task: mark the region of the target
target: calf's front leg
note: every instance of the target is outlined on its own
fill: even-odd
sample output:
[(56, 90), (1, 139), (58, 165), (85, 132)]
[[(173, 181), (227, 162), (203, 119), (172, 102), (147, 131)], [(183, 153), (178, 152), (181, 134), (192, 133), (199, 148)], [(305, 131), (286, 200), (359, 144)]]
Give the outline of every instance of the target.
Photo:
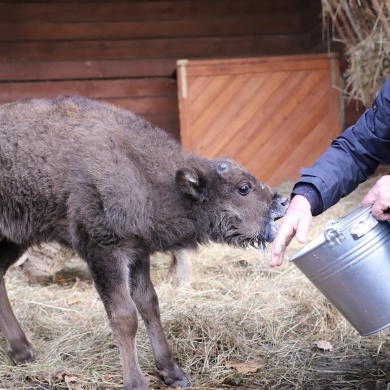
[(161, 323), (158, 298), (150, 278), (150, 260), (148, 256), (133, 259), (129, 275), (131, 290), (131, 295), (145, 324), (151, 343), (157, 367), (166, 384), (172, 387), (185, 387), (190, 383), (185, 374), (176, 362), (171, 349), (165, 337)]

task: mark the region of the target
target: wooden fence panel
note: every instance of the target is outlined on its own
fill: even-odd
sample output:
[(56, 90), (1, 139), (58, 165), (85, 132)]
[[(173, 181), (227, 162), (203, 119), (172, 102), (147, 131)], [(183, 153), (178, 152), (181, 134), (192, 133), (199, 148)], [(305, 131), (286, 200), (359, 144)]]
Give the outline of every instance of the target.
[(209, 157), (220, 156), (231, 156), (244, 165), (260, 179), (272, 185), (276, 185), (287, 179), (296, 180), (299, 176), (300, 167), (311, 165), (319, 155), (323, 153), (340, 131), (340, 105), (338, 60), (336, 56), (324, 54), (224, 60), (194, 61), (178, 61), (178, 73), (181, 138), (183, 145), (199, 154)]

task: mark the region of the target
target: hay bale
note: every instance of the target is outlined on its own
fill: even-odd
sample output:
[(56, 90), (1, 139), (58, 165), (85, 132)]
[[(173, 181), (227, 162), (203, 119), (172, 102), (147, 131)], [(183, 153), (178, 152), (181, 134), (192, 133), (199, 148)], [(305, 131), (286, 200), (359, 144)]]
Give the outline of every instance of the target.
[(348, 65), (344, 75), (345, 79), (345, 93), (348, 97), (360, 100), (366, 107), (372, 102), (386, 80), (390, 75), (390, 6), (384, 2), (376, 0), (369, 1), (351, 0), (322, 0), (322, 10), (324, 30), (329, 39), (343, 43), (346, 49), (345, 54)]

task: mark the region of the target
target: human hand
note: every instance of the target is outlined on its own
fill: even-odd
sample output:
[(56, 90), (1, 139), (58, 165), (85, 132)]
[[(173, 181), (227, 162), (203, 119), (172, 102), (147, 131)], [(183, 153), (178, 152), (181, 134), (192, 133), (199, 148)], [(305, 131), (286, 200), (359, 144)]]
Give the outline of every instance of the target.
[(381, 221), (390, 220), (390, 175), (385, 175), (379, 179), (376, 183), (369, 191), (365, 197), (363, 198), (362, 203), (364, 206), (368, 206), (372, 205), (372, 214), (377, 220)]
[(294, 236), (295, 236), (300, 243), (304, 243), (307, 239), (308, 232), (312, 221), (311, 206), (307, 199), (301, 195), (295, 195), (291, 201), (288, 210), (282, 219), (276, 236), (272, 246), (271, 258), (270, 265), (271, 267), (280, 266), (283, 262), (285, 251)]

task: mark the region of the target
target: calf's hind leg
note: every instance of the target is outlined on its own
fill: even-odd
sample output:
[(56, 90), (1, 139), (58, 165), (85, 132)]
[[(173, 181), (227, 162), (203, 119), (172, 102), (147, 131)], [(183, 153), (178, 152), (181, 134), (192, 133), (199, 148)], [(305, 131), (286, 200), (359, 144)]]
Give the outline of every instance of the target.
[(176, 363), (162, 329), (159, 314), (157, 296), (151, 283), (149, 275), (149, 257), (135, 260), (133, 256), (130, 267), (128, 258), (123, 251), (96, 246), (93, 250), (85, 254), (97, 289), (106, 309), (114, 335), (118, 343), (123, 367), (123, 386), (125, 390), (147, 390), (143, 375), (138, 363), (136, 347), (136, 334), (138, 326), (137, 317), (137, 308), (145, 322), (153, 349), (157, 365), (166, 383), (170, 385), (183, 387), (188, 384), (188, 380), (183, 372)]
[(148, 390), (137, 359), (136, 342), (136, 335), (138, 326), (137, 309), (130, 295), (127, 260), (123, 257), (114, 252), (111, 248), (107, 248), (97, 245), (93, 248), (91, 244), (93, 249), (86, 253), (84, 257), (87, 261), (98, 292), (101, 298), (106, 310), (114, 336), (117, 341), (121, 357), (123, 372), (123, 390)]
[(8, 350), (11, 356), (16, 363), (21, 363), (33, 360), (34, 357), (32, 349), (25, 335), (16, 319), (10, 304), (5, 286), (4, 275), (9, 266), (16, 262), (23, 253), (25, 249), (5, 238), (0, 237), (0, 330), (4, 337), (7, 343)]

